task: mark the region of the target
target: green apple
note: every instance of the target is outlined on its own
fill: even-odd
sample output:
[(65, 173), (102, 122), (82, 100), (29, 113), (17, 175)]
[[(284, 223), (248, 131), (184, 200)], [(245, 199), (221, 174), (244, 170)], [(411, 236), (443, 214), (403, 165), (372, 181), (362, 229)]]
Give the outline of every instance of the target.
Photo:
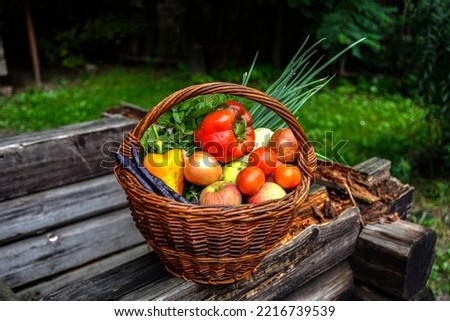
[(234, 161), (226, 164), (223, 168), (222, 175), (222, 179), (223, 181), (231, 183), (235, 185), (237, 176), (240, 171), (248, 165), (243, 161), (239, 160), (238, 160)]

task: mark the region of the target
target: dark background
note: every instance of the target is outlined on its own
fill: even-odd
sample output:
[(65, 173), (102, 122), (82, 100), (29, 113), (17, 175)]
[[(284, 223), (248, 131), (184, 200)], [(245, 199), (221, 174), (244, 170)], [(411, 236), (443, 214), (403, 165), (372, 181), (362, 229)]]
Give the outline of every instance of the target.
[[(388, 53), (384, 48), (398, 41), (383, 36), (393, 32), (395, 27), (384, 13), (394, 13), (401, 16), (405, 5), (404, 1), (361, 1), (356, 5), (349, 1), (269, 0), (229, 0), (225, 1), (189, 0), (155, 0), (151, 1), (137, 0), (98, 0), (94, 1), (78, 0), (59, 1), (51, 0), (29, 1), (42, 67), (78, 67), (84, 63), (116, 63), (133, 64), (152, 63), (163, 66), (184, 63), (194, 72), (204, 72), (210, 69), (221, 69), (240, 64), (248, 66), (257, 51), (261, 54), (258, 60), (280, 68), (286, 64), (308, 35), (314, 41), (327, 36), (326, 44), (321, 47), (328, 55), (365, 36), (369, 40), (360, 48), (364, 53), (364, 61), (352, 55), (346, 62), (345, 70), (367, 70), (380, 72), (387, 65), (381, 62)], [(11, 71), (31, 66), (24, 12), (24, 0), (2, 0), (0, 7), (0, 30), (4, 45), (7, 62)], [(390, 65), (388, 71), (398, 76), (398, 66)], [(399, 37), (409, 36), (409, 30), (405, 29)]]

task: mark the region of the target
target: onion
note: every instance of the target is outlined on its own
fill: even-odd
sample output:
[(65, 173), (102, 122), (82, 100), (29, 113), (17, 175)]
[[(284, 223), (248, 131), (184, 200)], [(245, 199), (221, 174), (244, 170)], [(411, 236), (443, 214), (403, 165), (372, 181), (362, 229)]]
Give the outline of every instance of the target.
[(255, 135), (254, 148), (255, 149), (259, 147), (267, 147), (269, 143), (270, 139), (273, 134), (273, 131), (267, 128), (258, 128), (254, 130)]
[(275, 153), (277, 155), (277, 159), (282, 162), (286, 163), (287, 162), (295, 162), (296, 155), (299, 151), (299, 146), (297, 141), (291, 129), (287, 128), (283, 128), (274, 132), (270, 139), (269, 146)]
[(188, 158), (186, 159), (183, 173), (185, 179), (193, 184), (201, 186), (206, 186), (220, 179), (222, 175), (222, 168), (218, 162), (213, 156), (206, 152), (201, 151), (197, 151)]

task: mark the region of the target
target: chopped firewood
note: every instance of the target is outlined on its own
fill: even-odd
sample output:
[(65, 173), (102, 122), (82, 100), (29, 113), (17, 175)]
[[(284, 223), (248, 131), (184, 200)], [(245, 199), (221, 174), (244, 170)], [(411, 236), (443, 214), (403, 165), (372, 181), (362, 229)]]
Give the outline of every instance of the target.
[(317, 182), (324, 185), (332, 188), (336, 188), (346, 190), (345, 186), (348, 184), (348, 186), (354, 198), (367, 203), (372, 203), (378, 201), (379, 197), (371, 193), (366, 187), (361, 184), (357, 182), (357, 175), (350, 173), (354, 170), (333, 164), (330, 164), (326, 166), (319, 166), (316, 173), (315, 178)]

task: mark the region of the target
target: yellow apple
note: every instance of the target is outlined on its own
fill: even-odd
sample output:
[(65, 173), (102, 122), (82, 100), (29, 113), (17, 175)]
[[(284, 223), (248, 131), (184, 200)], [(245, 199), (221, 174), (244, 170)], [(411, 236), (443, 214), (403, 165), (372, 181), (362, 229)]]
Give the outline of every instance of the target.
[(229, 163), (224, 166), (222, 170), (222, 180), (231, 183), (235, 185), (236, 183), (236, 178), (238, 174), (241, 170), (247, 166), (248, 165), (244, 162), (239, 160), (235, 160), (235, 161)]

